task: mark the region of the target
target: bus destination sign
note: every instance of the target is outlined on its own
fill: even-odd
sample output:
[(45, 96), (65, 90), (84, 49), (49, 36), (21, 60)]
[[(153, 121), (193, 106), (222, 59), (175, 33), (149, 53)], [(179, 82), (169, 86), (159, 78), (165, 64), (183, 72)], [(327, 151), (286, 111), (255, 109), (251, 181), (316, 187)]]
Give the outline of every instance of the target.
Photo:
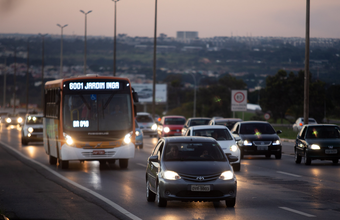
[(68, 85), (68, 89), (71, 90), (115, 90), (120, 89), (120, 85), (119, 82), (70, 82)]

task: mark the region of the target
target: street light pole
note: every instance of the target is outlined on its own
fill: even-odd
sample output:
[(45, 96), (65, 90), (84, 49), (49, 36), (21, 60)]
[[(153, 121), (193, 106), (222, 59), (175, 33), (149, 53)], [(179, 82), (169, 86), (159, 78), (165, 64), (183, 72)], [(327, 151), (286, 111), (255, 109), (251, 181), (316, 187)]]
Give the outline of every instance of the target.
[(91, 13), (93, 11), (91, 10), (86, 13), (82, 10), (79, 11), (82, 12), (85, 16), (85, 32), (84, 36), (85, 34), (84, 47), (84, 75), (86, 75), (86, 59), (87, 43), (87, 35), (86, 37), (87, 33), (87, 14)]
[(69, 25), (67, 24), (63, 26), (62, 26), (59, 24), (56, 25), (59, 26), (61, 29), (61, 45), (60, 60), (60, 78), (63, 78), (63, 28)]
[(305, 44), (305, 70), (304, 89), (304, 124), (308, 124), (309, 114), (309, 56), (310, 36), (310, 0), (306, 0), (306, 25)]
[(113, 60), (113, 76), (116, 76), (116, 21), (117, 19), (116, 14), (117, 16), (116, 9), (116, 3), (120, 0), (111, 0), (114, 1), (115, 5), (114, 3), (114, 7), (115, 13), (114, 11), (115, 16), (114, 23), (114, 50), (113, 57), (114, 55)]
[(43, 111), (44, 109), (44, 39), (47, 34), (39, 34), (42, 38), (42, 70), (41, 85), (41, 107)]
[(156, 82), (156, 59), (157, 41), (157, 0), (155, 0), (155, 16), (154, 33), (154, 43), (153, 60), (153, 91), (152, 108), (152, 117), (155, 118), (155, 94), (156, 90), (155, 86)]

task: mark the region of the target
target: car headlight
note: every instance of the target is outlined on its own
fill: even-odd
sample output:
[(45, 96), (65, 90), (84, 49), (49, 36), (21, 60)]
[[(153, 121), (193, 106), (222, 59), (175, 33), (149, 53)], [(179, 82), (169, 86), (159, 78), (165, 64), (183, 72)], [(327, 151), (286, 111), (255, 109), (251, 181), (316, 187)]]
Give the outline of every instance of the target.
[(27, 129), (29, 133), (33, 133), (34, 129), (31, 127), (30, 127)]
[(280, 143), (281, 145), (280, 140), (277, 140), (273, 142), (273, 145), (280, 145)]
[(177, 180), (182, 178), (176, 173), (177, 172), (172, 171), (165, 171), (163, 174), (163, 178), (169, 180)]
[(131, 132), (127, 134), (126, 134), (123, 141), (123, 144), (129, 144), (131, 141)]
[(232, 152), (236, 152), (238, 149), (238, 147), (236, 145), (232, 145), (231, 147), (230, 145), (230, 149)]
[(169, 127), (165, 127), (164, 130), (165, 134), (166, 133), (170, 132), (170, 128)]
[(136, 131), (135, 131), (136, 137), (142, 134), (140, 133), (142, 132)]
[(157, 131), (157, 124), (153, 124), (151, 128), (151, 129), (155, 131), (156, 129)]
[(315, 150), (320, 150), (320, 146), (315, 144), (312, 144), (310, 147), (310, 149)]
[(63, 135), (66, 141), (67, 145), (71, 146), (71, 144), (72, 146), (74, 142), (71, 136), (66, 134), (67, 133), (63, 133)]
[(251, 146), (252, 144), (252, 142), (247, 141), (249, 140), (244, 140), (246, 141), (243, 141), (243, 145), (246, 146)]
[(7, 118), (6, 121), (7, 123), (11, 123), (11, 119), (9, 118)]
[(23, 120), (20, 116), (17, 120), (18, 123), (22, 123), (23, 121)]
[(226, 171), (221, 174), (219, 178), (220, 179), (225, 180), (229, 180), (233, 179), (234, 175), (232, 171), (228, 170), (230, 171)]

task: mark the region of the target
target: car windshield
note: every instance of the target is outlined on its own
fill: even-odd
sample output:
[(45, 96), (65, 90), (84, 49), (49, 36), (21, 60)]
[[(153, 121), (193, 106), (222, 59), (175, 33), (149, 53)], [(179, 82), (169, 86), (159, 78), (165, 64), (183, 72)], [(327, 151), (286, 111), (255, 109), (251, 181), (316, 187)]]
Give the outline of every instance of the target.
[(226, 159), (218, 143), (214, 143), (210, 142), (206, 143), (198, 142), (191, 142), (189, 143), (186, 142), (182, 143), (170, 143), (165, 147), (164, 158), (165, 161), (225, 161)]
[(165, 118), (164, 124), (167, 125), (184, 125), (185, 123), (185, 119), (183, 118)]
[(27, 119), (26, 124), (29, 125), (39, 124), (43, 124), (43, 117), (39, 116), (28, 116)]
[(210, 121), (210, 119), (194, 119), (190, 121), (190, 126), (204, 125), (208, 125)]
[(265, 134), (272, 134), (276, 133), (272, 126), (270, 124), (264, 123), (249, 123), (245, 124), (242, 124), (240, 131), (240, 134), (254, 134), (258, 135)]
[(337, 126), (310, 126), (312, 127), (308, 127), (306, 138), (315, 139), (329, 139), (340, 138), (340, 134), (339, 127)]
[(212, 137), (217, 140), (219, 141), (228, 140), (233, 140), (232, 136), (230, 134), (227, 129), (204, 129), (196, 130), (197, 129), (193, 130), (193, 136), (199, 136)]
[(147, 115), (137, 115), (136, 120), (138, 121), (136, 122), (143, 123), (148, 123), (153, 122), (152, 117), (151, 117)]
[(237, 121), (216, 121), (216, 123), (214, 124), (218, 125), (222, 125), (228, 127), (230, 129), (232, 129), (234, 125)]

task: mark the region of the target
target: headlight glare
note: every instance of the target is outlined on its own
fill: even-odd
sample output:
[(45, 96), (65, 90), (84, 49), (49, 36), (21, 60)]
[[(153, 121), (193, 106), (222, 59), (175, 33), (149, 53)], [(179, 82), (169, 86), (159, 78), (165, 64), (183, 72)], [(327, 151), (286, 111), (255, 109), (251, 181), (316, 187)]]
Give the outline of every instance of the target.
[(165, 127), (164, 130), (165, 134), (166, 133), (170, 132), (170, 128), (169, 127)]
[(33, 133), (34, 129), (31, 127), (30, 127), (27, 129), (29, 133)]
[(18, 123), (22, 123), (23, 120), (20, 116), (17, 120)]
[(177, 172), (172, 171), (165, 171), (163, 174), (163, 178), (169, 180), (177, 180), (182, 178), (176, 173)]
[(139, 131), (135, 131), (136, 136), (139, 136), (141, 133)]
[(221, 174), (219, 178), (220, 179), (225, 180), (229, 180), (233, 179), (234, 175), (232, 171), (228, 170), (230, 171), (226, 171)]
[(244, 140), (246, 141), (243, 141), (243, 145), (247, 146), (251, 146), (252, 144), (252, 142), (247, 141), (249, 140)]
[(151, 128), (151, 129), (155, 131), (156, 129), (157, 131), (157, 124), (153, 124)]
[(238, 149), (238, 147), (236, 145), (232, 145), (231, 147), (230, 145), (230, 149), (232, 152), (236, 152)]
[(127, 133), (129, 134), (126, 134), (124, 138), (124, 142), (125, 144), (129, 144), (131, 141), (131, 133)]
[(71, 136), (66, 134), (67, 133), (63, 133), (63, 135), (66, 141), (67, 145), (71, 146), (71, 144), (72, 146), (74, 142)]
[(280, 143), (281, 145), (280, 140), (277, 140), (273, 142), (273, 145), (280, 145)]
[(315, 144), (312, 144), (310, 147), (311, 149), (316, 150), (320, 150), (320, 146)]
[(11, 119), (9, 118), (7, 118), (6, 121), (7, 123), (11, 123)]

